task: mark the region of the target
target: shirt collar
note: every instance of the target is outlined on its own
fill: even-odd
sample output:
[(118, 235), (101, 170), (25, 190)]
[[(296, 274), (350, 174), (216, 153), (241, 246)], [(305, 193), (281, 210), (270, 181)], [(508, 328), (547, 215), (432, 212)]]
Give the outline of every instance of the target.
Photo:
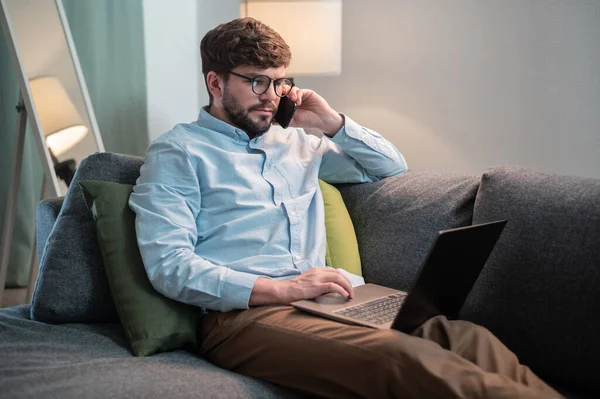
[(244, 131), (225, 122), (211, 115), (208, 111), (208, 106), (204, 106), (200, 111), (198, 118), (198, 122), (199, 126), (221, 133), (227, 136), (232, 138), (237, 141), (249, 141), (249, 137)]

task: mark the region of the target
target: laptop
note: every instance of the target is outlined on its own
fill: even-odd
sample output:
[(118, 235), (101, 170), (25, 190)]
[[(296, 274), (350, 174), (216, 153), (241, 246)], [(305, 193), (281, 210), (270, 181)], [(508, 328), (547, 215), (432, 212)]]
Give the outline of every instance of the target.
[(449, 319), (458, 319), (458, 314), (502, 232), (508, 220), (498, 221), (445, 230), (439, 232), (411, 289), (406, 292), (374, 284), (366, 284), (354, 288), (354, 299), (346, 300), (342, 295), (335, 293), (323, 295), (314, 299), (296, 301), (291, 304), (295, 308), (337, 321), (382, 329), (395, 329), (409, 334), (432, 316), (444, 315)]

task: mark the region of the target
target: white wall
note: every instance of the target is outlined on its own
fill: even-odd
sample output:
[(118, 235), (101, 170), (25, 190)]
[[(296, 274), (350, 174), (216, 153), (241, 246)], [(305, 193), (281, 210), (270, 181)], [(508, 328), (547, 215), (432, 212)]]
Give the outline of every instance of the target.
[(197, 54), (197, 0), (144, 0), (143, 4), (144, 14), (144, 33), (146, 64), (147, 94), (149, 137), (152, 141), (178, 123), (196, 120), (199, 108), (198, 88), (199, 70), (199, 64)]
[(346, 0), (343, 4), (343, 67), (342, 76), (331, 78), (297, 78), (297, 84), (314, 89), (325, 97), (333, 107), (385, 135), (405, 154), (410, 168), (417, 170), (434, 170), (479, 173), (496, 164), (510, 163), (528, 166), (544, 171), (600, 177), (600, 2), (595, 0), (523, 0), (397, 0)]
[(199, 103), (201, 107), (209, 104), (209, 98), (201, 68), (201, 60), (199, 48), (201, 40), (207, 32), (222, 23), (227, 22), (240, 16), (240, 0), (197, 0), (198, 8), (197, 19), (198, 23), (197, 32), (197, 45), (196, 49), (199, 68), (198, 88), (199, 98)]
[(201, 107), (208, 104), (208, 97), (201, 69), (201, 61), (199, 49), (200, 42), (205, 33), (220, 23), (228, 21), (239, 16), (240, 0), (165, 0), (143, 0), (146, 67), (149, 138), (153, 140), (179, 123), (196, 120)]

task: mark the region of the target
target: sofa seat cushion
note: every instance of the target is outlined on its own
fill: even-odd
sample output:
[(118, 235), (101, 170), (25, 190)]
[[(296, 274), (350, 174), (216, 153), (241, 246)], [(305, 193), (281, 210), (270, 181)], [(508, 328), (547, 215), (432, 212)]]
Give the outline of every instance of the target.
[(450, 228), (471, 225), (473, 206), (479, 182), (479, 177), (456, 174), (424, 172), (409, 172), (405, 174), (387, 178), (377, 182), (371, 183), (338, 186), (353, 222), (359, 247), (363, 276), (367, 282), (374, 283), (402, 290), (409, 289), (439, 231)]
[(508, 223), (461, 312), (462, 317), (487, 327), (540, 376), (559, 383), (563, 382), (579, 388), (600, 394), (600, 381), (597, 374), (600, 355), (600, 242), (600, 180), (553, 175), (513, 166), (502, 166), (491, 169), (483, 175), (474, 210), (474, 224), (508, 218)]
[(193, 353), (182, 351), (175, 351), (148, 357), (135, 357), (131, 355), (122, 327), (115, 323), (75, 324), (70, 323), (57, 325), (37, 322), (29, 319), (29, 305), (0, 309), (0, 396), (14, 399), (49, 398), (77, 399), (82, 398), (145, 398), (149, 399), (178, 398), (298, 398), (296, 394), (259, 380), (247, 377), (219, 368)]

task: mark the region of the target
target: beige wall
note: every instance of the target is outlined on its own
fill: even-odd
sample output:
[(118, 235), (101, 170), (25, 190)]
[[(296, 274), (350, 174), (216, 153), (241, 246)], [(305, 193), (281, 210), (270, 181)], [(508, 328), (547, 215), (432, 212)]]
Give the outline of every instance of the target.
[[(314, 89), (325, 97), (333, 107), (385, 135), (404, 153), (411, 169), (479, 173), (496, 164), (514, 164), (528, 166), (544, 171), (600, 177), (600, 0), (344, 0), (343, 5), (343, 37), (342, 76), (336, 77), (296, 78), (297, 84)], [(239, 0), (198, 0), (199, 39), (212, 26), (238, 16)], [(199, 84), (200, 106), (207, 101), (201, 74)]]
[(397, 0), (346, 0), (343, 4), (343, 70), (341, 76), (333, 78), (297, 78), (297, 84), (317, 90), (338, 110), (385, 135), (403, 152), (411, 169), (479, 173), (494, 165), (507, 163), (529, 166), (545, 171), (600, 177), (600, 2), (595, 0), (525, 0)]
[(146, 63), (147, 104), (149, 139), (151, 141), (171, 129), (178, 123), (186, 123), (196, 120), (199, 108), (197, 87), (198, 71), (197, 50), (196, 45), (197, 39), (196, 26), (197, 0), (143, 0), (144, 22), (144, 40)]
[(198, 84), (199, 102), (200, 106), (204, 106), (208, 104), (209, 98), (203, 75), (201, 69), (201, 60), (199, 51), (200, 41), (208, 31), (212, 29), (219, 24), (226, 22), (238, 17), (240, 13), (240, 0), (196, 0), (198, 5), (198, 21), (197, 32), (198, 32), (196, 49), (197, 55), (197, 62), (199, 66), (198, 73), (199, 73)]

